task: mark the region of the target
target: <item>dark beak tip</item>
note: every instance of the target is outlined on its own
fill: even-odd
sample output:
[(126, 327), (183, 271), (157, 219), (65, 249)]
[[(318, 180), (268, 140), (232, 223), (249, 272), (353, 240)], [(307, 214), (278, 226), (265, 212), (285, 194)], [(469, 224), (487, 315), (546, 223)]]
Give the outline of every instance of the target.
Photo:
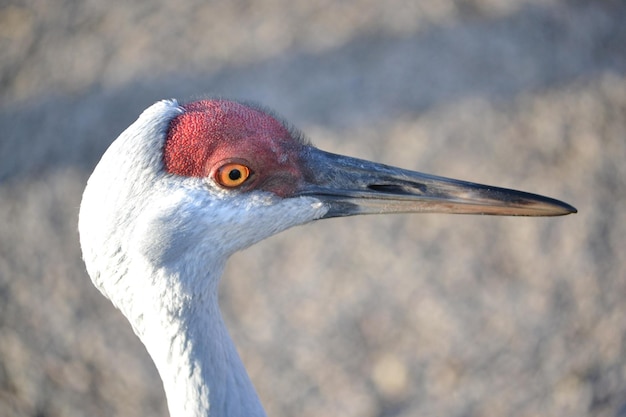
[(554, 216), (561, 216), (578, 213), (578, 210), (576, 208), (569, 204), (559, 200), (551, 200), (549, 206), (550, 212), (552, 212)]
[(578, 213), (578, 210), (574, 207), (568, 204), (566, 204), (565, 211), (563, 214), (566, 215), (570, 214), (574, 214)]

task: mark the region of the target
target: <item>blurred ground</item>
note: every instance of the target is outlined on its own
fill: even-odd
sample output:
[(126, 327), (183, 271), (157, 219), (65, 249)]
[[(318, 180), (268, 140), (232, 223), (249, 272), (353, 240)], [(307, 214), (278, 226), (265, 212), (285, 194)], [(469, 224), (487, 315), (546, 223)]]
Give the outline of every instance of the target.
[(563, 218), (529, 219), (433, 215), (404, 215), (331, 220), (291, 230), (233, 257), (222, 284), (221, 305), (243, 358), (270, 416), (626, 416), (626, 38), (626, 4), (622, 1), (467, 0), (389, 1), (135, 1), (2, 1), (0, 8), (0, 416), (165, 416), (167, 411), (160, 381), (147, 354), (121, 315), (93, 288), (81, 262), (76, 233), (77, 212), (84, 183), (106, 147), (146, 107), (160, 98), (187, 99), (215, 94), (260, 101), (287, 117), (324, 149), (437, 174), (532, 191), (565, 200), (579, 209), (579, 214)]

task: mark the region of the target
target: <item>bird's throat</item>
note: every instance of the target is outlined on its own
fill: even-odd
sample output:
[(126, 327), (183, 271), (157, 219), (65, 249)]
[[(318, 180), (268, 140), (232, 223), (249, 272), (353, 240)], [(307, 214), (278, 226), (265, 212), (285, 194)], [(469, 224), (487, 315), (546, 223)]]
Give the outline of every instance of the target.
[(180, 310), (176, 316), (161, 317), (160, 323), (146, 324), (143, 332), (140, 336), (155, 363), (163, 381), (171, 416), (184, 417), (217, 416), (221, 417), (238, 416), (261, 417), (265, 414), (258, 396), (224, 324), (217, 303), (217, 295), (213, 294), (209, 297), (189, 303), (187, 308)]

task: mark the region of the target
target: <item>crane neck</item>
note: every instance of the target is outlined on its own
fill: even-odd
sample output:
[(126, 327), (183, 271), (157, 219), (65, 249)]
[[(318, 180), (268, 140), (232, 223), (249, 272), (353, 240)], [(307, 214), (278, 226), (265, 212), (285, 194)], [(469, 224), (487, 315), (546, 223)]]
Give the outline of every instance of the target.
[[(208, 416), (227, 417), (243, 416), (254, 417), (262, 417), (266, 416), (257, 394), (225, 325), (218, 304), (217, 289), (213, 288), (199, 294), (187, 294), (165, 307), (159, 306), (147, 314), (143, 314), (141, 329), (135, 329), (149, 352), (161, 376), (166, 394), (171, 417), (204, 417)], [(150, 304), (156, 305), (163, 297), (156, 294), (158, 298)]]

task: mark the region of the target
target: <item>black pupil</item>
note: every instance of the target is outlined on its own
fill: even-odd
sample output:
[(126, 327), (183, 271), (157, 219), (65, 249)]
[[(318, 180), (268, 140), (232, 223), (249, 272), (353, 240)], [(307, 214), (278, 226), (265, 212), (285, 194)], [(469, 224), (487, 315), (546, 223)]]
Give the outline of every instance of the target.
[(233, 169), (229, 171), (228, 175), (229, 179), (234, 181), (239, 180), (242, 176), (241, 171), (238, 169)]

